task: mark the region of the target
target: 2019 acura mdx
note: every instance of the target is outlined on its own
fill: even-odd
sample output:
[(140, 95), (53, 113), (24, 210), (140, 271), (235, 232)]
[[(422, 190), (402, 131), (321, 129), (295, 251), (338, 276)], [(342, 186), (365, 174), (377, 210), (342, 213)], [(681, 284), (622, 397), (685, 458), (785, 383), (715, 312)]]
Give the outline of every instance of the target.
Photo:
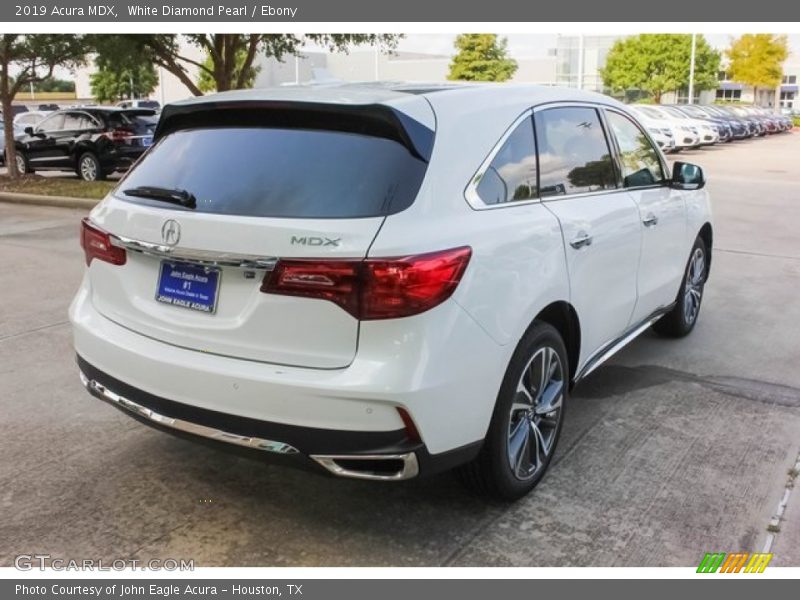
[(552, 460), (573, 386), (649, 326), (665, 336), (685, 336), (695, 327), (711, 262), (712, 224), (702, 169), (678, 161), (671, 170), (652, 138), (625, 106), (606, 97), (576, 90), (528, 85), (448, 85), (349, 85), (236, 91), (165, 106), (151, 150), (83, 223), (81, 239), (88, 268), (70, 310), (81, 380), (92, 394), (155, 428), (342, 476), (374, 480), (401, 480), (457, 467), (465, 482), (506, 500), (522, 496), (538, 484)]

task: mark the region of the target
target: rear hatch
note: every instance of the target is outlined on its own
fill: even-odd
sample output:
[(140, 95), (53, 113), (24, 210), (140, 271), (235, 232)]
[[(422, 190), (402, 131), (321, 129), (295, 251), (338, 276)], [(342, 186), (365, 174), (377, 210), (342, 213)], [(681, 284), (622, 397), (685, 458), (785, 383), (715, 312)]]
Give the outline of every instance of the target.
[[(384, 104), (354, 105), (274, 102), (210, 103), (164, 110), (152, 148), (91, 216), (91, 225), (111, 234), (112, 243), (125, 248), (124, 265), (93, 259), (89, 269), (93, 304), (101, 314), (121, 325), (156, 340), (204, 352), (262, 362), (318, 368), (347, 367), (356, 353), (359, 321), (335, 303), (324, 300), (262, 293), (261, 286), (278, 258), (325, 259), (364, 259), (385, 217), (411, 206), (422, 183), (433, 140), (433, 130), (403, 112)], [(415, 111), (431, 111), (423, 99), (413, 97)]]

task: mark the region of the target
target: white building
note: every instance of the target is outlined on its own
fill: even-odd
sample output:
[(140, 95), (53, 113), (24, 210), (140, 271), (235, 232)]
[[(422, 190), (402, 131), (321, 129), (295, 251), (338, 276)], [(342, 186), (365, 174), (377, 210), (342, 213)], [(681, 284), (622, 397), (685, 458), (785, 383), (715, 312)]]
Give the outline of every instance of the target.
[[(373, 48), (367, 49), (359, 48), (346, 53), (304, 52), (300, 57), (285, 57), (282, 62), (272, 58), (263, 58), (257, 63), (260, 68), (254, 87), (264, 87), (324, 80), (328, 78), (346, 81), (401, 81), (442, 82), (447, 80), (451, 59), (449, 55), (406, 52), (385, 53)], [(556, 80), (556, 60), (553, 55), (543, 58), (515, 58), (519, 66), (511, 81), (548, 84), (553, 85)]]

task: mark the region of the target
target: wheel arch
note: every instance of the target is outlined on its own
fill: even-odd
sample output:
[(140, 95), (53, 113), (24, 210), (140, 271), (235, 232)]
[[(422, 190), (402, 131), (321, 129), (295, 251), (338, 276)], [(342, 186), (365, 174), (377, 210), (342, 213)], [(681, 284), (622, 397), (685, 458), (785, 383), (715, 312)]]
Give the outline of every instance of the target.
[(580, 322), (576, 310), (569, 302), (561, 300), (550, 303), (536, 315), (531, 325), (536, 321), (545, 322), (554, 327), (561, 335), (567, 350), (568, 365), (571, 383), (573, 381), (579, 365), (581, 344), (581, 333)]
[(703, 241), (706, 248), (707, 263), (706, 272), (706, 279), (707, 281), (710, 270), (712, 257), (713, 239), (713, 228), (710, 222), (705, 222), (697, 234)]

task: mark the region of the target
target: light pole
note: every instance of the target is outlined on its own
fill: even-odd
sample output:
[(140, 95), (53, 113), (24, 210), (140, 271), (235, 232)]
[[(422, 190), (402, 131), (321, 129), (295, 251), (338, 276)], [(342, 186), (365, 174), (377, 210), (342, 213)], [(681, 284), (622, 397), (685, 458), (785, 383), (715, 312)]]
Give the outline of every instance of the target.
[(695, 63), (696, 49), (696, 34), (693, 32), (691, 40), (690, 70), (689, 82), (688, 103), (689, 105), (693, 104), (694, 88)]

